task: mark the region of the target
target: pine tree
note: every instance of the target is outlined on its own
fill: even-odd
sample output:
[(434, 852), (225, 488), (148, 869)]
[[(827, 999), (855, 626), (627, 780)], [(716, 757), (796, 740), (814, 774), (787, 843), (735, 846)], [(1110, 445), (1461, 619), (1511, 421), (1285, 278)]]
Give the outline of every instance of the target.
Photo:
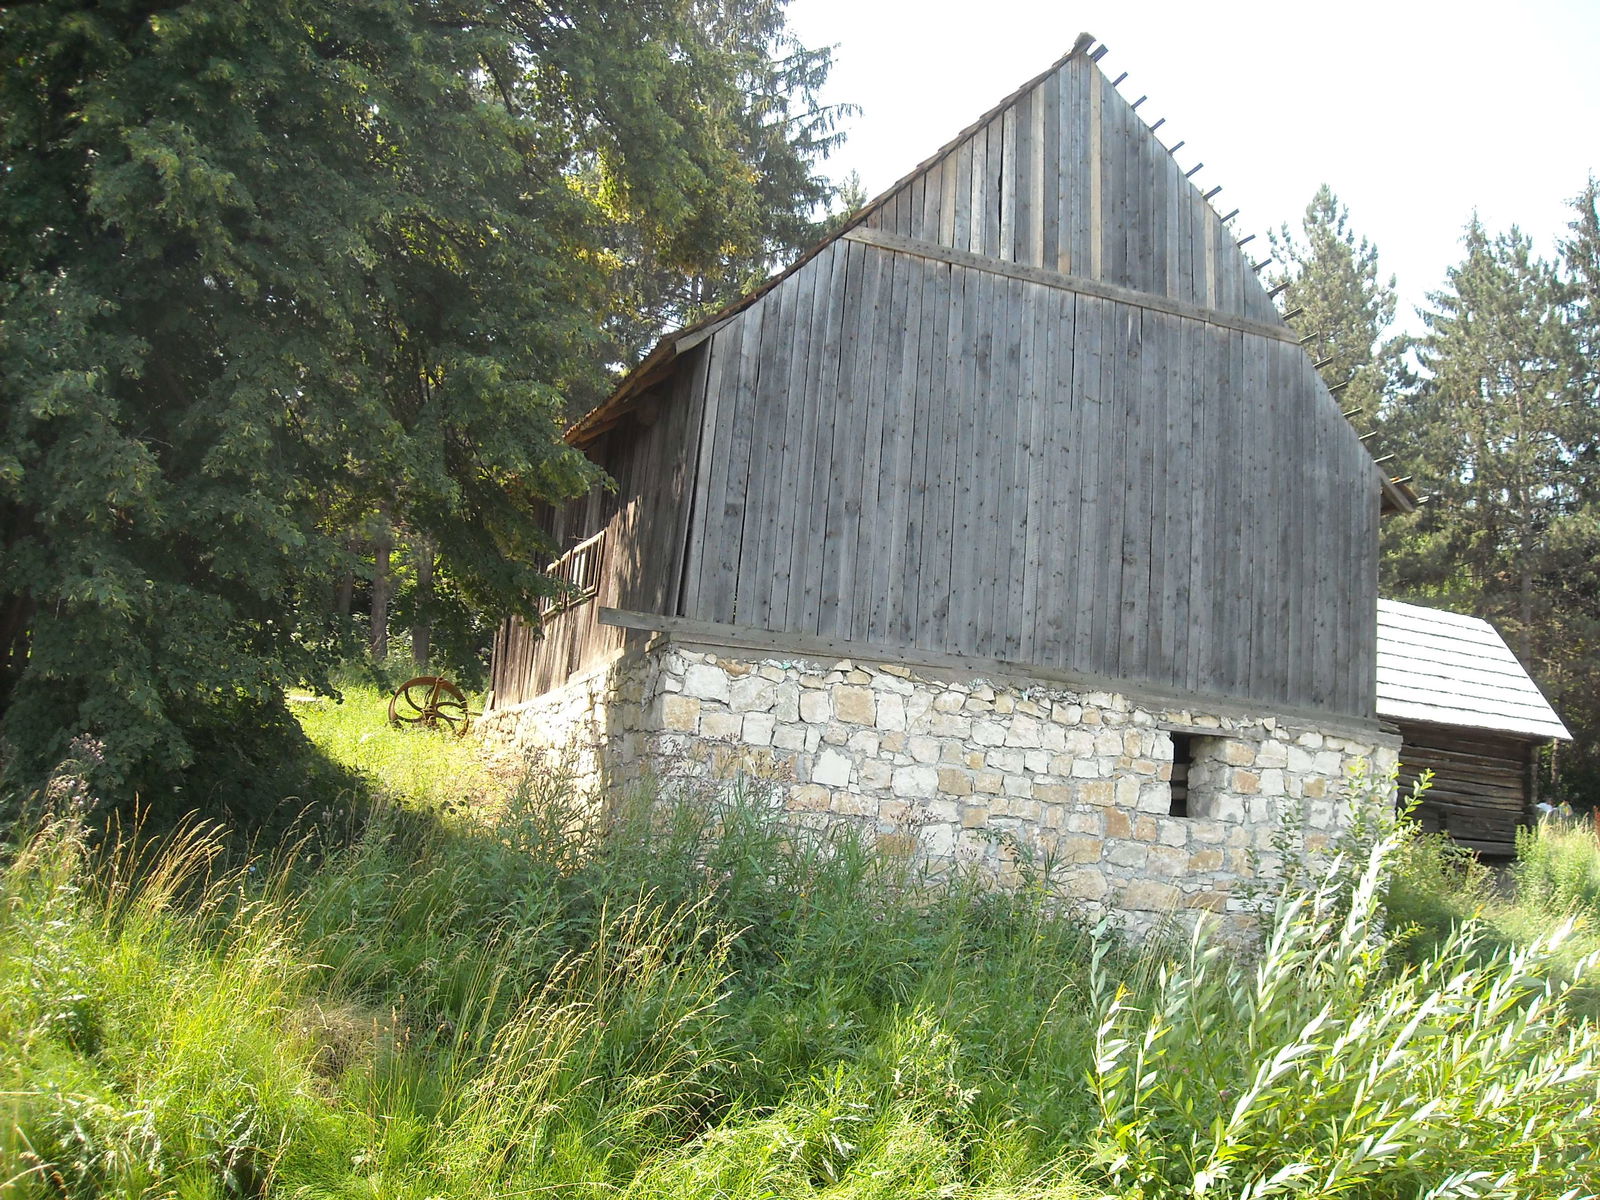
[(1324, 183), (1307, 206), (1298, 236), (1286, 226), (1268, 235), (1278, 267), (1272, 281), (1288, 284), (1283, 303), (1285, 312), (1293, 313), (1292, 326), (1308, 335), (1306, 346), (1330, 387), (1341, 387), (1339, 401), (1346, 410), (1359, 410), (1363, 433), (1379, 419), (1401, 356), (1399, 341), (1384, 338), (1395, 312), (1394, 279), (1380, 276), (1377, 249), (1364, 237), (1358, 239), (1350, 226), (1348, 210)]

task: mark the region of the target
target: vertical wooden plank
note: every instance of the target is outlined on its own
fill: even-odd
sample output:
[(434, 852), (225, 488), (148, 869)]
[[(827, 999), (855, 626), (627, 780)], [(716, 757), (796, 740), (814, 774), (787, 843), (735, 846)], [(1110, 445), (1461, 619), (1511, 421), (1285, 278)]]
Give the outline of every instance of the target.
[(1003, 253), (1001, 233), (1001, 213), (1006, 196), (1003, 114), (992, 119), (985, 127), (987, 151), (987, 164), (983, 176), (983, 253), (999, 258)]
[(824, 535), (819, 607), (819, 632), (827, 636), (844, 636), (839, 615), (845, 607), (847, 589), (853, 584), (855, 565), (853, 560), (860, 506), (864, 382), (860, 364), (863, 327), (876, 300), (875, 260), (863, 244), (851, 242), (846, 248), (850, 263), (835, 401), (832, 476), (828, 493), (826, 530)]
[(1167, 616), (1162, 604), (1154, 527), (1160, 481), (1156, 478), (1155, 443), (1157, 429), (1162, 427), (1160, 363), (1166, 352), (1161, 314), (1141, 309), (1129, 378), (1127, 421), (1125, 516), (1122, 546), (1122, 616), (1118, 659), (1120, 676), (1132, 680), (1152, 678), (1151, 642)]
[(1036, 639), (1041, 647), (1039, 662), (1064, 667), (1069, 663), (1074, 635), (1073, 585), (1081, 550), (1079, 542), (1081, 447), (1081, 417), (1086, 355), (1082, 350), (1084, 302), (1072, 293), (1060, 292), (1051, 297), (1051, 311), (1056, 314), (1058, 335), (1049, 337), (1051, 360), (1045, 439), (1047, 516), (1041, 539), (1047, 557), (1042, 596), (1043, 621), (1036, 620)]
[(1016, 243), (1018, 196), (1022, 174), (1019, 168), (1017, 149), (1017, 108), (1014, 104), (1005, 108), (998, 121), (999, 133), (999, 157), (995, 172), (996, 193), (991, 202), (997, 206), (998, 235), (995, 247), (996, 256), (1007, 261), (1016, 261)]
[(943, 159), (939, 159), (923, 173), (922, 208), (918, 223), (916, 236), (921, 239), (934, 242), (940, 241), (940, 225), (941, 217), (940, 204), (944, 189), (943, 176)]
[(956, 233), (960, 186), (960, 151), (958, 149), (947, 153), (940, 160), (942, 183), (940, 205), (939, 243), (953, 248), (957, 247)]
[(1129, 267), (1128, 243), (1134, 219), (1134, 182), (1130, 168), (1133, 149), (1130, 134), (1127, 106), (1110, 82), (1102, 77), (1101, 98), (1101, 153), (1104, 164), (1101, 181), (1101, 205), (1098, 218), (1102, 224), (1100, 240), (1102, 256), (1098, 278), (1126, 287), (1134, 287)]
[(756, 303), (763, 311), (762, 334), (748, 382), (752, 434), (745, 502), (742, 510), (735, 609), (737, 622), (753, 628), (771, 628), (769, 605), (774, 582), (773, 539), (777, 499), (782, 481), (789, 359), (792, 346), (796, 282), (792, 275)]
[(1037, 265), (1038, 241), (1035, 228), (1036, 201), (1035, 190), (1038, 183), (1036, 174), (1034, 128), (1037, 88), (1024, 92), (1014, 105), (1013, 138), (1015, 166), (1010, 173), (1014, 186), (1015, 221), (1011, 239), (1014, 260), (1022, 264)]
[(933, 264), (910, 255), (896, 255), (894, 295), (901, 298), (890, 326), (883, 453), (879, 492), (879, 521), (874, 531), (872, 611), (868, 634), (871, 641), (891, 645), (897, 637), (896, 616), (906, 610), (911, 600), (906, 587), (908, 572), (905, 552), (907, 532), (911, 524), (912, 492), (921, 482), (913, 477), (911, 447), (916, 434), (916, 385), (920, 345), (923, 337), (924, 279)]
[(862, 315), (868, 323), (862, 343), (865, 388), (861, 391), (864, 432), (859, 452), (862, 462), (858, 518), (851, 552), (852, 584), (843, 594), (849, 608), (841, 614), (841, 635), (857, 640), (868, 640), (874, 607), (882, 596), (875, 590), (883, 581), (883, 513), (878, 504), (883, 496), (883, 456), (889, 352), (905, 333), (904, 313), (896, 310), (903, 297), (896, 297), (894, 286), (897, 261), (907, 257), (872, 248), (869, 256), (876, 284), (872, 309)]
[(983, 158), (978, 152), (979, 132), (965, 139), (954, 152), (956, 156), (956, 183), (952, 247), (963, 250), (977, 250), (973, 232), (976, 213), (981, 219), (981, 209), (976, 209), (974, 203), (974, 176), (981, 177)]
[(939, 475), (950, 405), (946, 381), (952, 278), (957, 273), (949, 264), (929, 262), (923, 287), (923, 336), (917, 356), (917, 389), (913, 398), (918, 418), (912, 450), (912, 467), (921, 485), (914, 497), (915, 532), (907, 528), (906, 557), (906, 617), (899, 636), (900, 645), (928, 645), (940, 594), (934, 585), (939, 557), (950, 562), (940, 540), (941, 521), (947, 531), (950, 510)]
[(1089, 73), (1088, 163), (1089, 167), (1088, 186), (1087, 233), (1088, 253), (1087, 274), (1094, 279), (1104, 279), (1104, 222), (1105, 180), (1104, 137), (1102, 125), (1103, 95), (1110, 85), (1097, 68), (1090, 66)]
[(1050, 514), (1048, 489), (1051, 476), (1058, 470), (1047, 416), (1054, 399), (1057, 354), (1062, 338), (1070, 335), (1059, 318), (1058, 291), (1042, 288), (1029, 290), (1024, 329), (1025, 337), (1022, 367), (1022, 397), (1027, 420), (1022, 459), (1023, 512), (1022, 587), (1016, 594), (1021, 605), (1012, 615), (1012, 624), (1018, 635), (1018, 659), (1041, 664), (1045, 663), (1043, 628), (1046, 608), (1053, 602), (1049, 574), (1051, 561), (1059, 555), (1056, 530), (1045, 527)]
[(1036, 467), (1040, 454), (1040, 391), (1037, 373), (1040, 367), (1039, 331), (1049, 290), (1020, 282), (1017, 286), (1018, 313), (1015, 323), (1018, 341), (1014, 390), (1016, 410), (1009, 478), (1011, 492), (1008, 513), (1009, 537), (1007, 602), (1004, 611), (1004, 658), (1023, 661), (1025, 644), (1031, 650), (1031, 609), (1026, 602), (1031, 591), (1036, 591), (1037, 557), (1037, 530), (1031, 527), (1035, 511), (1033, 487), (1042, 476)]
[(1188, 640), (1190, 629), (1189, 565), (1193, 535), (1191, 515), (1195, 487), (1193, 452), (1193, 420), (1186, 391), (1187, 342), (1184, 330), (1192, 322), (1169, 318), (1166, 322), (1167, 335), (1164, 386), (1164, 433), (1162, 454), (1155, 465), (1162, 487), (1160, 505), (1165, 521), (1158, 528), (1163, 552), (1162, 587), (1167, 618), (1160, 644), (1159, 661), (1164, 664), (1165, 675), (1178, 687), (1187, 687)]
[(1040, 266), (1066, 271), (1061, 254), (1062, 238), (1061, 213), (1065, 204), (1066, 182), (1064, 174), (1071, 166), (1062, 156), (1061, 94), (1063, 77), (1072, 67), (1065, 65), (1044, 79), (1036, 92), (1036, 112), (1040, 114), (1042, 129), (1039, 151), (1041, 165), (1039, 218), (1040, 226)]
[(957, 472), (965, 413), (962, 402), (964, 378), (971, 354), (967, 324), (968, 289), (976, 286), (977, 272), (951, 267), (944, 323), (945, 340), (943, 358), (933, 371), (940, 409), (939, 440), (928, 450), (932, 479), (929, 490), (929, 502), (933, 507), (933, 518), (924, 520), (932, 543), (925, 542), (920, 571), (926, 583), (922, 590), (924, 610), (928, 614), (917, 633), (920, 639), (917, 644), (931, 649), (948, 648), (953, 644), (952, 583), (955, 576), (958, 485)]
[(796, 286), (789, 351), (784, 366), (787, 376), (784, 385), (786, 397), (782, 459), (783, 485), (776, 489), (776, 502), (770, 547), (764, 555), (771, 564), (771, 580), (765, 596), (769, 629), (789, 629), (791, 607), (798, 603), (798, 581), (794, 573), (796, 548), (805, 519), (804, 505), (809, 498), (815, 427), (813, 378), (819, 331), (818, 294), (825, 291), (828, 276), (826, 251), (800, 269), (794, 277)]
[(859, 269), (859, 257), (851, 252), (856, 243), (838, 242), (828, 252), (832, 260), (826, 300), (821, 352), (808, 383), (808, 399), (815, 423), (807, 523), (798, 522), (793, 574), (801, 582), (799, 613), (791, 612), (788, 627), (813, 634), (820, 630), (823, 573), (827, 546), (828, 502), (834, 486), (833, 451), (836, 425), (842, 404), (839, 389), (847, 307), (856, 282), (852, 274)]
[(1081, 359), (1082, 377), (1079, 381), (1079, 362), (1074, 363), (1075, 393), (1083, 399), (1079, 444), (1078, 548), (1075, 566), (1073, 650), (1067, 666), (1086, 672), (1099, 671), (1094, 642), (1097, 624), (1105, 619), (1107, 587), (1100, 528), (1103, 506), (1120, 500), (1106, 495), (1102, 483), (1102, 466), (1105, 462), (1105, 424), (1109, 422), (1108, 360), (1112, 355), (1108, 327), (1112, 302), (1078, 297), (1077, 356)]
[(985, 588), (977, 642), (982, 655), (1007, 658), (1011, 632), (1007, 627), (1011, 591), (1020, 589), (1020, 559), (1012, 553), (1017, 524), (1016, 506), (1020, 404), (1021, 294), (1026, 285), (1012, 278), (997, 279), (995, 307), (991, 316), (997, 342), (991, 357), (992, 376), (987, 407), (990, 434), (988, 486), (982, 489), (990, 497), (980, 535), (984, 549), (981, 582)]
[(1128, 616), (1123, 604), (1138, 598), (1123, 595), (1123, 534), (1133, 499), (1130, 488), (1129, 427), (1134, 412), (1133, 393), (1137, 386), (1141, 310), (1126, 305), (1112, 304), (1112, 350), (1103, 361), (1111, 369), (1103, 385), (1109, 400), (1101, 430), (1105, 459), (1097, 543), (1107, 560), (1106, 592), (1099, 602), (1099, 617), (1094, 645), (1099, 672), (1117, 675), (1122, 621)]
[(746, 318), (742, 314), (709, 339), (710, 363), (706, 425), (702, 440), (701, 459), (712, 466), (703, 476), (705, 491), (697, 508), (698, 537), (690, 540), (698, 559), (692, 576), (696, 581), (692, 598), (693, 614), (700, 619), (715, 620), (718, 607), (715, 591), (722, 564), (726, 506), (733, 441), (733, 426), (737, 410), (737, 373)]
[(950, 622), (951, 645), (960, 652), (975, 653), (980, 604), (978, 572), (981, 507), (990, 481), (983, 473), (989, 429), (982, 412), (990, 378), (994, 338), (992, 319), (997, 276), (976, 270), (966, 286), (964, 322), (969, 349), (961, 366), (959, 390), (955, 397), (959, 412), (955, 541), (951, 577), (952, 598)]
[(760, 612), (762, 629), (786, 629), (796, 510), (795, 501), (805, 443), (805, 384), (809, 362), (812, 308), (817, 271), (813, 260), (780, 285), (784, 322), (773, 345), (771, 361), (764, 369), (761, 401), (769, 431), (764, 462), (755, 572), (750, 580), (753, 602), (751, 615)]

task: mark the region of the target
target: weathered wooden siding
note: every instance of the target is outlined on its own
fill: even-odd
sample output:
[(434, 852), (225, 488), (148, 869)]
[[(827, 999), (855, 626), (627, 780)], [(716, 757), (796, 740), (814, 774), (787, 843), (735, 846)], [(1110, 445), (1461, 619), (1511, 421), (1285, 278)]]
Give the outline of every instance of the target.
[(597, 597), (549, 617), (539, 630), (513, 617), (502, 624), (495, 641), (491, 684), (495, 707), (506, 707), (561, 685), (572, 675), (622, 647), (627, 631), (597, 623), (596, 612), (603, 605), (664, 614), (678, 607), (691, 490), (705, 382), (705, 355), (695, 353), (658, 392), (644, 396), (631, 416), (586, 448), (615, 483), (615, 490), (601, 489), (550, 512), (548, 528), (562, 551), (604, 528), (606, 541)]
[(1276, 320), (1274, 308), (1228, 226), (1097, 65), (1082, 53), (1072, 56), (897, 188), (866, 220), (870, 227), (1004, 260), (1046, 268), (1258, 320)]
[(1429, 789), (1424, 794), (1416, 816), (1428, 831), (1446, 833), (1462, 844), (1490, 856), (1509, 857), (1515, 853), (1515, 831), (1524, 822), (1532, 797), (1530, 791), (1531, 765), (1535, 741), (1482, 731), (1402, 722), (1403, 745), (1400, 756), (1400, 796), (1408, 795), (1415, 780), (1425, 769), (1434, 772)]
[(1371, 717), (1378, 501), (1374, 466), (1294, 340), (1073, 290), (1068, 280), (1040, 281), (849, 239), (837, 241), (711, 338), (698, 489), (681, 615), (713, 622), (1017, 661), (1196, 692)]

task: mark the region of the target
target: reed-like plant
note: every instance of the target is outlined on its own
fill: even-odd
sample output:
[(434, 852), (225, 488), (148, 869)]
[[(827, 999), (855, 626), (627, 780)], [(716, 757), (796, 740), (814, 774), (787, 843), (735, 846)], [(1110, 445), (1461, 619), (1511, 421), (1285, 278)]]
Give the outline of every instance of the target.
[(1161, 970), (1152, 996), (1132, 998), (1114, 975), (1097, 968), (1095, 978), (1101, 1013), (1092, 1085), (1100, 1116), (1093, 1162), (1112, 1185), (1144, 1197), (1314, 1197), (1578, 1197), (1600, 1187), (1600, 1165), (1591, 1128), (1600, 1098), (1600, 1032), (1574, 1017), (1567, 1001), (1598, 969), (1593, 955), (1563, 971), (1551, 969), (1570, 928), (1557, 926), (1521, 948), (1484, 951), (1485, 928), (1466, 922), (1417, 964), (1396, 967), (1380, 895), (1385, 873), (1411, 831), (1402, 824), (1374, 843), (1354, 878), (1337, 860), (1311, 886), (1290, 881), (1278, 893), (1260, 957), (1249, 961), (1200, 936), (1182, 959)]

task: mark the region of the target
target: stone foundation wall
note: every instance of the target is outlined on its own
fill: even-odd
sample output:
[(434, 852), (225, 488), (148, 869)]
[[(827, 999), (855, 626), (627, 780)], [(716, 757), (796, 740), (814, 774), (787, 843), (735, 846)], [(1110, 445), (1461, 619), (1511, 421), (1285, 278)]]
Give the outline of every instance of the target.
[[(1079, 692), (1060, 686), (947, 678), (896, 664), (790, 661), (667, 644), (591, 673), (538, 700), (485, 718), (489, 734), (525, 747), (572, 753), (585, 780), (627, 777), (644, 765), (663, 774), (730, 776), (737, 772), (770, 781), (776, 797), (803, 823), (855, 821), (890, 848), (916, 849), (935, 865), (961, 864), (987, 871), (1002, 885), (1017, 882), (1027, 863), (1050, 868), (1052, 880), (1087, 906), (1124, 912), (1143, 922), (1179, 910), (1240, 911), (1240, 883), (1275, 867), (1273, 837), (1287, 816), (1303, 821), (1308, 845), (1327, 840), (1343, 820), (1341, 797), (1348, 773), (1359, 763), (1382, 778), (1394, 764), (1399, 739), (1343, 733), (1269, 715), (1243, 716), (1155, 706), (1109, 692)], [(1190, 756), (1188, 815), (1173, 815), (1171, 781), (1176, 738)]]

